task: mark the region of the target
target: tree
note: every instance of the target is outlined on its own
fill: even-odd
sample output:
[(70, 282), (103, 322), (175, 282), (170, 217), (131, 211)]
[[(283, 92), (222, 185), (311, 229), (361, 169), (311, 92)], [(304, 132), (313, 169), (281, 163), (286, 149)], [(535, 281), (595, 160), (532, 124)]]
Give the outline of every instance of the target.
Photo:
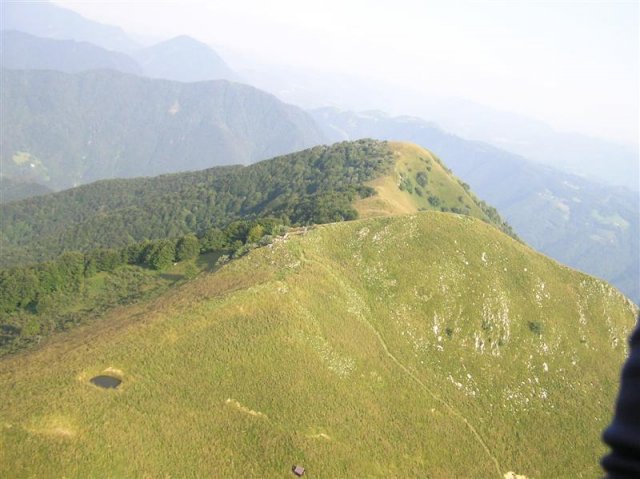
[(227, 242), (232, 244), (238, 241), (245, 243), (246, 241), (250, 223), (247, 221), (234, 221), (227, 226), (224, 231), (227, 238)]
[(175, 257), (176, 261), (182, 261), (192, 259), (199, 255), (200, 249), (200, 245), (198, 239), (195, 235), (191, 234), (182, 237), (178, 240), (175, 249)]
[(124, 261), (128, 264), (142, 264), (144, 261), (144, 257), (145, 251), (148, 247), (150, 242), (146, 241), (132, 244), (125, 247), (122, 254), (123, 254)]
[(56, 289), (65, 290), (79, 291), (83, 281), (84, 269), (84, 256), (81, 252), (74, 251), (63, 253), (56, 262), (58, 267), (63, 284), (59, 285)]
[(419, 171), (416, 176), (416, 181), (422, 188), (426, 187), (426, 186), (428, 182), (428, 178), (427, 173), (423, 171)]
[(6, 311), (11, 311), (19, 307), (25, 308), (36, 299), (40, 291), (39, 278), (34, 269), (29, 267), (19, 267), (0, 272), (0, 307)]
[(170, 240), (158, 240), (158, 241), (151, 243), (145, 255), (145, 264), (154, 269), (159, 270), (165, 269), (171, 265), (175, 256), (175, 243)]
[(200, 249), (201, 253), (204, 253), (221, 250), (227, 247), (226, 236), (222, 230), (218, 228), (209, 228), (204, 234), (200, 240)]
[(264, 235), (264, 229), (260, 224), (256, 224), (250, 228), (247, 234), (246, 242), (249, 243), (254, 243), (258, 242), (260, 238)]
[(117, 267), (124, 263), (121, 252), (119, 250), (108, 248), (100, 248), (89, 253), (90, 260), (95, 261), (95, 267), (97, 271), (113, 271)]

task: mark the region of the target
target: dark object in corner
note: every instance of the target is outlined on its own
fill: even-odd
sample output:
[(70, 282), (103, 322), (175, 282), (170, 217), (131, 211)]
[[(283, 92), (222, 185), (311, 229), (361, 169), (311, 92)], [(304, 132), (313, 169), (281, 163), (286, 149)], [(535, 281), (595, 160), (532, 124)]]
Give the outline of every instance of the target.
[(640, 317), (630, 341), (630, 354), (623, 368), (620, 388), (616, 406), (615, 414), (612, 424), (604, 431), (603, 439), (612, 449), (611, 453), (603, 458), (601, 462), (602, 466), (606, 472), (608, 479), (623, 479), (640, 478)]
[(304, 467), (298, 465), (294, 465), (292, 468), (292, 472), (297, 476), (300, 477), (304, 475), (305, 471)]
[(104, 375), (100, 375), (95, 377), (91, 378), (90, 382), (95, 385), (104, 388), (108, 389), (112, 388), (116, 388), (123, 382), (119, 379), (111, 376)]

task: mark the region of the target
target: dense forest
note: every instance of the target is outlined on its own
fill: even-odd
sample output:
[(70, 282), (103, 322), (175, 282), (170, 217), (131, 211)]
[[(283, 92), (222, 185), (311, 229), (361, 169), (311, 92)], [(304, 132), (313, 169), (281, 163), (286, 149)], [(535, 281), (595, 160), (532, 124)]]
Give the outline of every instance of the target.
[(363, 184), (391, 168), (392, 155), (385, 141), (362, 140), (317, 147), (248, 166), (219, 167), (203, 171), (168, 175), (152, 178), (103, 181), (47, 196), (29, 199), (0, 206), (2, 267), (52, 259), (67, 250), (89, 251), (101, 247), (119, 247), (144, 240), (176, 238), (187, 233), (201, 234), (211, 227), (223, 227), (238, 219), (249, 220), (268, 216), (282, 218), (283, 222), (295, 224), (322, 223), (352, 219), (358, 216), (351, 203), (355, 198), (373, 194), (373, 190)]

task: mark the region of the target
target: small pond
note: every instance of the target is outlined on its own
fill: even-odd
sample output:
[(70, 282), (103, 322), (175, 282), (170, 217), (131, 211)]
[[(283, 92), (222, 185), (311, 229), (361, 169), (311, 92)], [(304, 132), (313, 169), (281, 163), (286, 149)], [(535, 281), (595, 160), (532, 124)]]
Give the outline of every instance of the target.
[(117, 388), (121, 384), (122, 380), (115, 377), (105, 375), (101, 375), (91, 378), (90, 382), (95, 385), (104, 388)]

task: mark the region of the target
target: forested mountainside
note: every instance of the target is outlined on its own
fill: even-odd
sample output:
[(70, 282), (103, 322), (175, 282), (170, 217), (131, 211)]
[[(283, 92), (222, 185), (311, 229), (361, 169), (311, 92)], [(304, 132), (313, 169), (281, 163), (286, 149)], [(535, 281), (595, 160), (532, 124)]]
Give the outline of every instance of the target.
[(5, 177), (0, 177), (0, 204), (46, 194), (53, 192), (48, 188), (40, 184), (27, 181), (20, 181)]
[(496, 207), (523, 240), (536, 249), (570, 266), (605, 279), (613, 284), (640, 305), (640, 200), (637, 193), (628, 190), (595, 183), (531, 161), (484, 143), (466, 140), (443, 131), (433, 124), (415, 117), (392, 117), (381, 112), (356, 113), (329, 108), (313, 111), (314, 118), (329, 137), (337, 141), (365, 137), (406, 140), (427, 146), (444, 160), (447, 165), (481, 197)]
[[(511, 230), (494, 209), (479, 199), (432, 154), (416, 145), (361, 140), (307, 150), (245, 167), (223, 167), (199, 172), (133, 180), (105, 181), (64, 192), (14, 203), (2, 208), (0, 219), (6, 227), (3, 232), (3, 264), (14, 266), (0, 271), (0, 354), (13, 352), (36, 343), (46, 337), (100, 317), (113, 306), (138, 301), (192, 276), (220, 258), (239, 257), (251, 249), (268, 243), (291, 224), (295, 226), (351, 220), (356, 218), (407, 214), (428, 210), (454, 213), (478, 218), (513, 236)], [(197, 264), (178, 265), (195, 259)]]
[(123, 178), (201, 169), (224, 164), (249, 163), (322, 143), (323, 136), (309, 115), (296, 107), (284, 104), (272, 96), (248, 86), (222, 81), (184, 83), (148, 79), (113, 71), (92, 71), (72, 75), (53, 71), (3, 70), (0, 110), (4, 120), (1, 140), (4, 175), (36, 182), (57, 190), (105, 178)]
[(103, 181), (47, 196), (29, 199), (2, 206), (0, 210), (0, 221), (5, 225), (0, 237), (4, 251), (3, 266), (53, 258), (65, 250), (88, 250), (98, 247), (117, 247), (146, 239), (172, 238), (190, 232), (200, 234), (211, 226), (221, 227), (235, 220), (268, 216), (283, 217), (291, 223), (324, 223), (358, 217), (354, 199), (372, 195), (377, 189), (367, 183), (378, 178), (389, 186), (393, 194), (412, 198), (410, 206), (393, 212), (409, 212), (421, 209), (434, 209), (474, 215), (509, 231), (496, 211), (470, 193), (467, 186), (452, 176), (450, 171), (426, 150), (368, 140), (317, 147), (244, 167), (239, 166), (215, 168), (203, 171), (136, 179)]

